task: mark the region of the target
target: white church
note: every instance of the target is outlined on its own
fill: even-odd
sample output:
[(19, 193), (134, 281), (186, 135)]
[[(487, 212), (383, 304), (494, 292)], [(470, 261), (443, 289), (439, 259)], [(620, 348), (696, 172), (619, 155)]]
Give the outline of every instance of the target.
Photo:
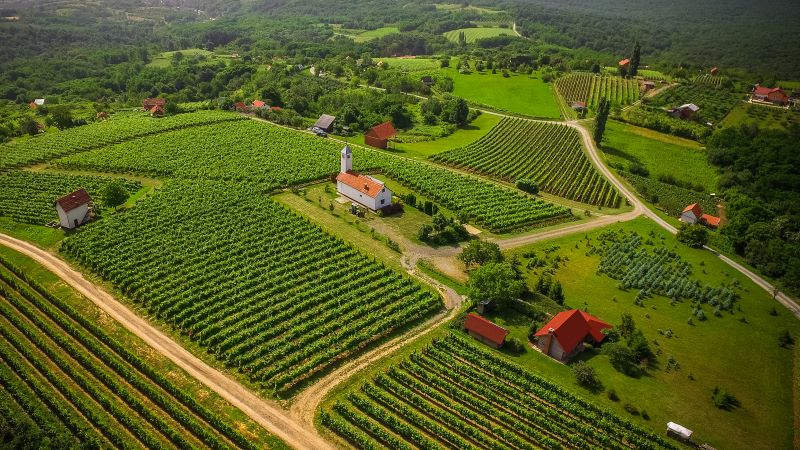
[(373, 211), (383, 208), (392, 204), (392, 191), (385, 187), (383, 182), (372, 177), (360, 174), (352, 170), (352, 151), (347, 144), (341, 151), (341, 166), (340, 173), (336, 176), (337, 186), (337, 192), (341, 195)]

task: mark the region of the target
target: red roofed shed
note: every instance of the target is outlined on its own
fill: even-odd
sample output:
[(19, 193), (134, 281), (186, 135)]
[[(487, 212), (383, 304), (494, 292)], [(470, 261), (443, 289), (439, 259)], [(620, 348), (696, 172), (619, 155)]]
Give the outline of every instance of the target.
[(267, 104), (263, 101), (259, 100), (255, 100), (252, 102), (252, 106), (255, 108), (263, 108), (267, 106)]
[(89, 205), (92, 200), (88, 193), (85, 189), (81, 188), (56, 200), (54, 206), (59, 216), (61, 226), (68, 229), (72, 229), (86, 222), (89, 218)]
[(537, 346), (544, 353), (563, 362), (583, 350), (583, 342), (588, 341), (594, 343), (600, 343), (604, 338), (603, 329), (612, 328), (611, 325), (591, 315), (580, 310), (575, 309), (558, 313), (543, 327), (536, 334), (538, 338)]
[(397, 133), (391, 122), (385, 122), (378, 125), (369, 130), (365, 135), (365, 144), (378, 148), (384, 149), (388, 147), (388, 140), (396, 135)]
[(621, 67), (625, 67), (629, 65), (631, 60), (626, 58), (619, 61), (618, 64)]
[(166, 104), (166, 100), (162, 98), (147, 98), (143, 100), (143, 109), (148, 110), (146, 111), (151, 111), (153, 107), (158, 106), (163, 108)]
[(507, 335), (509, 334), (508, 330), (486, 319), (475, 313), (471, 313), (467, 316), (464, 327), (470, 335), (484, 343), (494, 348), (500, 348), (503, 344)]
[(714, 216), (707, 214), (702, 214), (701, 219), (702, 222), (709, 227), (715, 229), (719, 227), (721, 221), (720, 217)]

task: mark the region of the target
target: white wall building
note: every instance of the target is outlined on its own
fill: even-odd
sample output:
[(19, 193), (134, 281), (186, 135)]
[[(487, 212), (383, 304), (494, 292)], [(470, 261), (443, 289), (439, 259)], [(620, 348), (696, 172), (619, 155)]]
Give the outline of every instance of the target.
[(695, 224), (700, 222), (702, 215), (702, 210), (698, 203), (694, 203), (689, 205), (683, 210), (679, 220), (684, 223), (691, 224)]
[(54, 202), (54, 206), (59, 216), (60, 224), (63, 228), (70, 229), (75, 228), (89, 220), (89, 206), (91, 199), (88, 193), (83, 188), (60, 198)]
[(347, 198), (373, 211), (383, 208), (392, 204), (392, 191), (385, 187), (384, 183), (372, 177), (359, 174), (352, 170), (352, 151), (349, 146), (345, 146), (341, 152), (341, 158), (340, 173), (336, 176), (337, 184), (337, 192)]

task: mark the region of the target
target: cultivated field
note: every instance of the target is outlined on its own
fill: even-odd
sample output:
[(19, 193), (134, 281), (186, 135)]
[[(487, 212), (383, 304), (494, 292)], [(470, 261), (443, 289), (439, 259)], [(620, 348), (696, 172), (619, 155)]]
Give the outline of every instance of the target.
[(567, 75), (556, 80), (555, 85), (563, 98), (568, 102), (582, 101), (587, 103), (587, 107), (592, 108), (596, 107), (601, 97), (605, 97), (614, 105), (628, 105), (639, 99), (639, 90), (638, 81), (634, 79), (624, 79), (617, 76), (605, 75), (601, 76), (590, 73), (576, 72)]
[(729, 113), (732, 108), (742, 101), (744, 96), (727, 88), (709, 83), (696, 82), (691, 84), (682, 84), (669, 89), (652, 98), (650, 104), (654, 106), (669, 108), (688, 103), (693, 103), (700, 107), (699, 115), (704, 120), (714, 124), (718, 123)]
[(240, 183), (210, 182), (170, 182), (155, 195), (125, 214), (109, 218), (65, 241), (61, 251), (114, 284), (120, 291), (193, 340), (219, 360), (242, 373), (271, 395), (286, 395), (367, 346), (411, 324), (422, 321), (443, 307), (439, 296), (365, 256), (350, 245), (322, 232), (318, 227), (266, 197), (262, 187)]
[(573, 395), (556, 384), (504, 359), (466, 338), (449, 334), (403, 360), (354, 390), (342, 395), (330, 409), (321, 413), (321, 423), (358, 448), (451, 448), (466, 449), (607, 448), (612, 449), (645, 448), (653, 449), (676, 448), (671, 441), (628, 422)]
[(58, 216), (53, 206), (53, 200), (83, 187), (92, 196), (95, 209), (102, 209), (102, 202), (97, 194), (104, 186), (113, 181), (118, 181), (129, 194), (133, 194), (141, 188), (141, 184), (137, 182), (124, 180), (118, 180), (93, 176), (79, 176), (14, 170), (0, 176), (0, 210), (3, 215), (20, 222), (38, 225), (43, 225), (54, 220), (58, 220)]
[[(5, 430), (25, 430), (26, 442), (3, 441), (12, 447), (85, 448), (89, 447), (255, 449), (263, 445), (251, 431), (246, 436), (217, 410), (206, 407), (186, 390), (187, 386), (174, 384), (175, 374), (165, 373), (134, 351), (129, 342), (123, 343), (106, 333), (102, 327), (75, 309), (63, 299), (30, 279), (27, 274), (0, 256), (0, 398), (0, 416)], [(3, 439), (13, 438), (13, 433)]]
[(619, 207), (621, 197), (605, 178), (596, 170), (583, 150), (579, 134), (573, 129), (563, 125), (534, 122), (521, 119), (504, 118), (490, 133), (468, 146), (437, 154), (431, 158), (435, 161), (471, 170), (511, 182), (525, 178), (537, 182), (542, 191), (573, 200), (601, 206)]
[(473, 43), (478, 40), (481, 39), (504, 35), (511, 36), (517, 36), (515, 32), (509, 28), (491, 27), (481, 27), (479, 28), (465, 28), (453, 30), (444, 33), (444, 37), (453, 42), (458, 42), (460, 33), (464, 32), (467, 43)]

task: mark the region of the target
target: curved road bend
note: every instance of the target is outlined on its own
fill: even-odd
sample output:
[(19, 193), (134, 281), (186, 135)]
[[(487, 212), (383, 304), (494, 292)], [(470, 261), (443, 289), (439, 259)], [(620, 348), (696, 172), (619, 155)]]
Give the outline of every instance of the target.
[(86, 279), (65, 262), (53, 255), (33, 245), (0, 233), (0, 243), (33, 259), (57, 275), (130, 331), (234, 406), (240, 409), (257, 423), (292, 447), (300, 449), (334, 449), (331, 445), (318, 435), (313, 426), (309, 426), (290, 417), (288, 412), (275, 403), (263, 399), (226, 375), (206, 364), (117, 300), (110, 294)]

